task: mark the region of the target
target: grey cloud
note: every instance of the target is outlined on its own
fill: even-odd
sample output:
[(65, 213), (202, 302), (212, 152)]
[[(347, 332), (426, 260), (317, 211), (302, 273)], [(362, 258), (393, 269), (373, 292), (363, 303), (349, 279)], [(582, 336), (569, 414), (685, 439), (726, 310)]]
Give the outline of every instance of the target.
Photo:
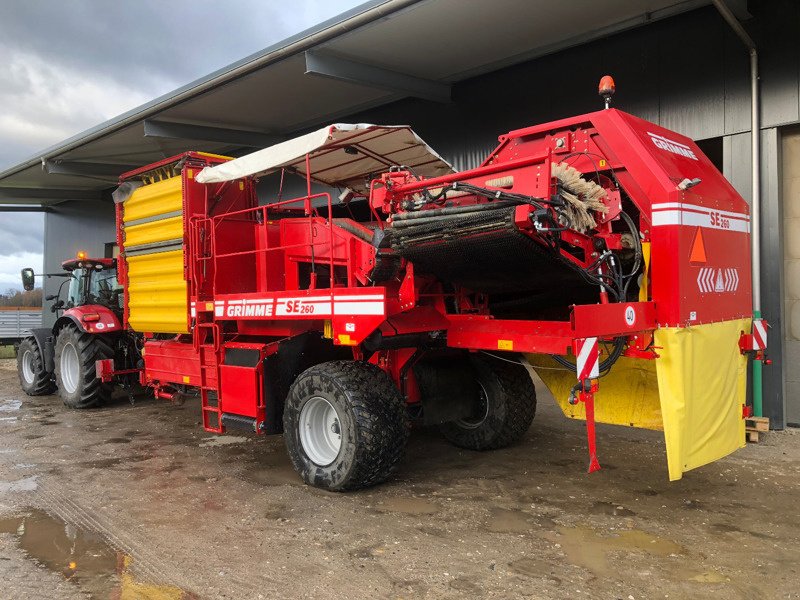
[(29, 0), (23, 2), (4, 2), (0, 8), (0, 45), (30, 52), (56, 64), (130, 82), (143, 89), (160, 90), (164, 83), (181, 84), (245, 56), (300, 30), (356, 5), (354, 0), (274, 2), (259, 0), (228, 0), (224, 2), (205, 0), (140, 0), (136, 2), (110, 2), (106, 0), (73, 0), (69, 2)]
[[(63, 139), (246, 56), (361, 3), (362, 0), (227, 0), (223, 2), (207, 0), (142, 0), (121, 2), (113, 0), (71, 0), (63, 3), (50, 0), (8, 0), (0, 3), (0, 124), (0, 171)], [(0, 213), (0, 262), (16, 273), (19, 269), (12, 255), (42, 252), (42, 215), (34, 213)]]
[(18, 254), (26, 252), (37, 253), (42, 251), (43, 223), (43, 215), (39, 213), (0, 213), (0, 255)]
[(358, 4), (361, 0), (295, 0), (291, 1), (235, 0), (216, 2), (209, 0), (143, 0), (123, 2), (104, 0), (73, 0), (66, 2), (27, 0), (0, 3), (0, 92), (0, 170), (74, 134), (246, 56)]

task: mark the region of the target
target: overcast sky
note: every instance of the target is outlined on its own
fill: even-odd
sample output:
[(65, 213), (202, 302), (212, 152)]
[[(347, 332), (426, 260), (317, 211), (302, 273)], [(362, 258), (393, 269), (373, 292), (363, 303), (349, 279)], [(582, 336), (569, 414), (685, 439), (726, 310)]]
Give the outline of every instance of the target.
[[(5, 0), (0, 3), (0, 127), (0, 171), (68, 137), (130, 109), (362, 3), (363, 0), (170, 0), (72, 0), (65, 2), (46, 0)], [(19, 285), (19, 270), (26, 265), (41, 270), (43, 216), (36, 213), (0, 213), (0, 292)]]

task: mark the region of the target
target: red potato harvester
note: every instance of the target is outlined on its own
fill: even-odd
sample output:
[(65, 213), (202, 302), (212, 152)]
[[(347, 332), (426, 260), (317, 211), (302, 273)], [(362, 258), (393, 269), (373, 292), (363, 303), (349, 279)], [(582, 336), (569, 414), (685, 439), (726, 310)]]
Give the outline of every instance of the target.
[[(403, 456), (410, 416), (438, 426), (452, 444), (479, 451), (504, 447), (522, 438), (534, 416), (537, 398), (529, 369), (537, 371), (568, 417), (586, 419), (591, 471), (598, 469), (594, 429), (595, 421), (664, 430), (670, 479), (728, 454), (744, 444), (746, 353), (764, 350), (752, 333), (748, 206), (692, 140), (620, 111), (609, 109), (506, 133), (480, 167), (457, 173), (407, 127), (337, 124), (234, 160), (193, 151), (125, 174), (117, 191), (119, 278), (124, 288), (124, 326), (140, 334), (141, 381), (163, 399), (199, 397), (205, 430), (220, 433), (235, 427), (266, 434), (283, 432), (292, 462), (307, 483), (332, 490), (356, 489), (388, 479)], [(299, 198), (257, 200), (256, 178), (275, 172), (304, 178), (307, 192)], [(113, 359), (99, 362), (99, 376), (107, 382), (115, 376)], [(339, 198), (311, 189), (315, 183), (340, 189)]]

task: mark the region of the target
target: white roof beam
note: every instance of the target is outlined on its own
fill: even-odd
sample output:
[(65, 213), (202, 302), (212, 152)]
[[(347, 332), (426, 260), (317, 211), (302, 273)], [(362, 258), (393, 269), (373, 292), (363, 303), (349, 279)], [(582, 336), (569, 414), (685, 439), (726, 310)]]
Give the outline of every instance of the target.
[(223, 143), (234, 146), (261, 148), (270, 146), (285, 139), (277, 135), (260, 132), (225, 128), (213, 126), (190, 124), (148, 119), (143, 122), (144, 126), (144, 137), (150, 137)]
[(52, 160), (47, 159), (42, 162), (43, 168), (48, 174), (106, 179), (111, 179), (115, 180), (123, 173), (138, 168), (135, 165), (68, 161), (56, 159)]
[(321, 76), (364, 86), (376, 88), (398, 93), (407, 96), (425, 99), (437, 102), (446, 103), (451, 102), (451, 86), (448, 84), (421, 78), (358, 62), (318, 52), (305, 51), (306, 74)]

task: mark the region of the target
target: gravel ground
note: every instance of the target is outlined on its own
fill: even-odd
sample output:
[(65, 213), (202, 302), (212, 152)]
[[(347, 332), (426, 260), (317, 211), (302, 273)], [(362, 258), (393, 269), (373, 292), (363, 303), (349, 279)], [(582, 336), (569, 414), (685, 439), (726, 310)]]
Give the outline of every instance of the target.
[(433, 430), (415, 430), (403, 468), (393, 482), (357, 493), (333, 494), (303, 486), (289, 465), (280, 437), (211, 436), (200, 429), (198, 407), (146, 400), (131, 406), (125, 399), (98, 410), (70, 411), (54, 397), (27, 398), (19, 391), (13, 361), (0, 360), (0, 597), (5, 598), (506, 598), (798, 598), (800, 437), (794, 430), (774, 434), (724, 460), (689, 473), (681, 482), (668, 483), (662, 438), (658, 433), (600, 425), (598, 440), (602, 471), (588, 476), (583, 424), (564, 419), (542, 388), (538, 416), (521, 445), (489, 453), (468, 452), (448, 446)]

